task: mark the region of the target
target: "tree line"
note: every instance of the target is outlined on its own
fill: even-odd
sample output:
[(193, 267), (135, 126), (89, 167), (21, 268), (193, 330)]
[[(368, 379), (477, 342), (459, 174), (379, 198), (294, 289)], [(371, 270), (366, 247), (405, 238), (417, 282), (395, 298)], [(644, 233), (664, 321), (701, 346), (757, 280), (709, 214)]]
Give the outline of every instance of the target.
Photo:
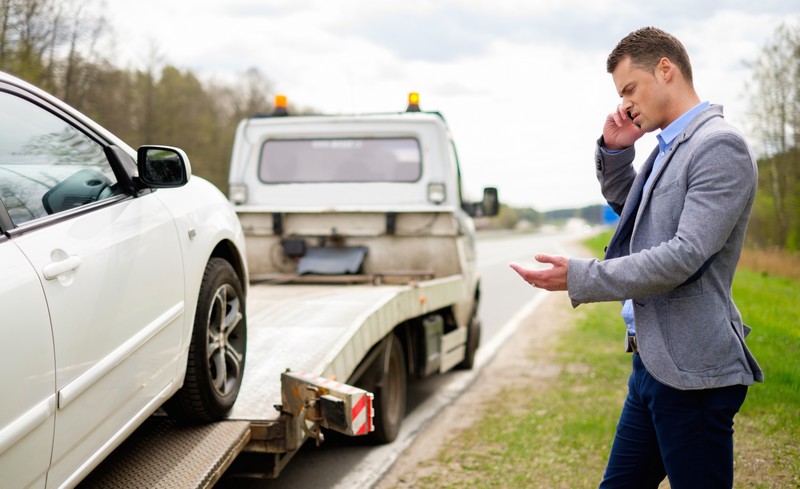
[[(201, 80), (193, 72), (160, 62), (157, 53), (151, 53), (151, 60), (143, 70), (120, 67), (109, 61), (104, 42), (113, 35), (103, 17), (101, 0), (0, 0), (0, 69), (26, 80), (50, 92), (86, 114), (134, 146), (167, 142), (185, 149), (190, 156), (194, 173), (206, 178), (223, 190), (227, 191), (227, 174), (235, 127), (242, 118), (271, 111), (272, 83), (255, 67), (241, 74), (236, 82), (228, 84)], [(751, 131), (759, 142), (759, 190), (748, 232), (748, 244), (760, 247), (776, 247), (791, 251), (800, 251), (800, 76), (800, 25), (781, 25), (752, 65), (753, 79), (749, 89), (752, 108), (750, 115)], [(512, 227), (521, 218), (535, 222), (543, 218), (533, 210), (504, 208), (501, 227)]]
[(227, 190), (227, 172), (237, 121), (254, 114), (271, 112), (273, 88), (270, 80), (255, 67), (239, 75), (238, 81), (228, 84), (201, 81), (193, 72), (160, 62), (158, 53), (150, 53), (150, 60), (144, 69), (130, 69), (114, 65), (103, 50), (104, 42), (113, 35), (102, 15), (102, 4), (95, 0), (0, 0), (0, 69), (32, 83), (53, 94), (87, 115), (135, 147), (144, 144), (168, 144), (185, 149), (190, 156), (193, 173), (206, 178), (223, 190)]

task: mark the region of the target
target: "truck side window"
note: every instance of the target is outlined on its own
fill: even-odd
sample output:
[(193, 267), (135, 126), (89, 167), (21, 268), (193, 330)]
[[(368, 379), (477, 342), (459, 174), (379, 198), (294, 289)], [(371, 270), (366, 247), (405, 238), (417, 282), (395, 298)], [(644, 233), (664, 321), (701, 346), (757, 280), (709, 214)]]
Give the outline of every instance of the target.
[(0, 197), (15, 225), (84, 205), (111, 196), (116, 179), (101, 145), (64, 120), (33, 103), (7, 92), (0, 92)]

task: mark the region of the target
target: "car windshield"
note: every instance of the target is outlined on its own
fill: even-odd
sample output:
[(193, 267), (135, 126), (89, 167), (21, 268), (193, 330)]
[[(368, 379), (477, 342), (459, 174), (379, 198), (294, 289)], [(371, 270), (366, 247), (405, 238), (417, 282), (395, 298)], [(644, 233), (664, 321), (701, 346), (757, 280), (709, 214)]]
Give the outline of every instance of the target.
[(259, 177), (263, 183), (303, 183), (376, 182), (415, 182), (421, 177), (421, 153), (418, 141), (412, 138), (345, 138), (341, 139), (300, 139), (268, 140), (262, 146), (259, 164)]

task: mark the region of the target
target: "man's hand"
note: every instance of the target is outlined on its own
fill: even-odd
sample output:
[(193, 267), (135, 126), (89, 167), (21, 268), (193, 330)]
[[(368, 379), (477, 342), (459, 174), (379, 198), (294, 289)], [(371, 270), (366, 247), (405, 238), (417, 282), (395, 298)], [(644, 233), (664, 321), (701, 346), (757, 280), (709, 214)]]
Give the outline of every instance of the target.
[(527, 282), (535, 287), (544, 289), (550, 291), (562, 291), (567, 290), (567, 275), (569, 264), (569, 258), (561, 256), (541, 254), (536, 254), (534, 257), (537, 262), (553, 265), (551, 268), (539, 269), (534, 269), (526, 268), (516, 263), (511, 263), (509, 266), (513, 269)]
[(627, 112), (623, 110), (622, 105), (618, 105), (616, 110), (607, 116), (603, 129), (603, 139), (605, 144), (605, 148), (609, 150), (621, 150), (630, 147), (640, 138), (645, 134), (644, 131), (634, 124), (630, 119)]

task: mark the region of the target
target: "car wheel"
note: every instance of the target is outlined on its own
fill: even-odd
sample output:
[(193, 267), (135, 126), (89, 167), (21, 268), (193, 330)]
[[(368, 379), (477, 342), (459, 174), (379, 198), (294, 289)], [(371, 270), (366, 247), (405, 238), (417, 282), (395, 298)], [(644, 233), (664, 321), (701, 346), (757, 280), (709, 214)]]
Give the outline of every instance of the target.
[(407, 371), (404, 351), (400, 339), (393, 334), (389, 337), (383, 353), (376, 363), (378, 376), (374, 391), (375, 398), (373, 404), (375, 412), (374, 421), (374, 432), (370, 435), (375, 443), (388, 443), (394, 440), (397, 436), (405, 416), (407, 392)]
[(189, 352), (186, 375), (183, 386), (164, 406), (168, 414), (178, 418), (199, 421), (211, 421), (223, 418), (233, 406), (239, 392), (244, 371), (246, 351), (246, 333), (245, 300), (241, 283), (230, 263), (220, 258), (212, 258), (206, 268), (200, 290)]

